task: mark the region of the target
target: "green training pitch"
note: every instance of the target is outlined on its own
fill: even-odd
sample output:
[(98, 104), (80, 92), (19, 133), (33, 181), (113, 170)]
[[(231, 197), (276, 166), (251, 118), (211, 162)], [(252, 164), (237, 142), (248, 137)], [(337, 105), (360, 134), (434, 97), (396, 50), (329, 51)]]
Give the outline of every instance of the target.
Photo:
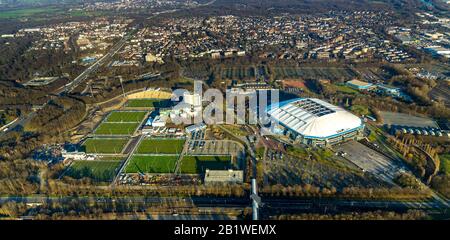
[(173, 173), (175, 168), (176, 162), (178, 158), (178, 155), (170, 156), (142, 156), (136, 155), (133, 156), (125, 169), (125, 173), (139, 173), (137, 172), (146, 173)]
[(165, 108), (170, 107), (172, 102), (171, 101), (170, 99), (129, 99), (126, 106), (132, 108)]
[(121, 153), (121, 152), (128, 141), (128, 139), (124, 138), (118, 138), (114, 139), (110, 138), (91, 138), (86, 140), (82, 147), (85, 151), (87, 153), (113, 153), (117, 154)]
[(77, 179), (86, 178), (90, 178), (96, 181), (102, 182), (111, 181), (115, 175), (118, 170), (120, 166), (121, 161), (75, 161), (70, 167), (67, 172), (66, 175), (73, 178)]
[(138, 155), (139, 154), (178, 154), (182, 152), (183, 147), (185, 140), (183, 139), (144, 139), (140, 144), (137, 150)]
[(126, 122), (124, 123), (131, 122), (141, 122), (145, 116), (146, 114), (146, 112), (140, 111), (114, 111), (109, 115), (105, 121), (108, 122)]
[(140, 123), (137, 122), (133, 123), (118, 123), (102, 122), (95, 131), (94, 133), (97, 135), (130, 135), (134, 133), (134, 132), (138, 127)]
[(184, 156), (181, 163), (180, 172), (187, 174), (195, 174), (204, 173), (206, 169), (213, 170), (226, 170), (232, 168), (231, 160), (231, 156)]

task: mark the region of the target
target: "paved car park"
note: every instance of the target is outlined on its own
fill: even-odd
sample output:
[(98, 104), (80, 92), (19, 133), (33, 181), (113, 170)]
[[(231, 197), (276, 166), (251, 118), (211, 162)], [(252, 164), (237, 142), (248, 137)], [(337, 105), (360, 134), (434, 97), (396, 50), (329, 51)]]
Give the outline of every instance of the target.
[(356, 141), (351, 141), (342, 144), (335, 147), (336, 152), (350, 161), (366, 172), (368, 172), (380, 178), (388, 183), (393, 184), (393, 180), (397, 174), (405, 170), (397, 164), (387, 157), (368, 147)]
[(190, 140), (188, 144), (188, 150), (187, 154), (192, 155), (228, 155), (237, 156), (240, 152), (244, 150), (242, 146), (238, 143), (234, 141), (228, 140)]

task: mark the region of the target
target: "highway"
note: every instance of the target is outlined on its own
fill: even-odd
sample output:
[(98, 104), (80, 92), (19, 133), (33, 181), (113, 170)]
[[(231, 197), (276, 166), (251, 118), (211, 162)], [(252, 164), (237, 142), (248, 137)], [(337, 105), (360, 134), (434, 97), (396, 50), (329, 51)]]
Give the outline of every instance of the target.
[[(135, 30), (128, 34), (127, 34), (108, 51), (108, 53), (91, 65), (75, 78), (64, 86), (56, 90), (54, 94), (61, 96), (72, 91), (91, 74), (97, 71), (100, 66), (101, 66), (110, 60), (125, 44), (133, 35), (137, 31)], [(15, 123), (10, 125), (6, 131), (0, 131), (0, 137), (18, 126), (23, 126), (34, 116), (35, 112), (31, 112), (30, 114), (22, 116)], [(212, 4), (217, 0), (212, 0), (212, 1), (192, 7), (187, 8), (189, 9), (207, 6)], [(160, 12), (153, 13), (153, 16), (149, 18), (151, 18), (161, 14), (167, 13), (167, 11), (162, 11)], [(169, 12), (175, 12), (180, 11), (185, 9), (174, 9)], [(48, 102), (43, 105), (44, 107)]]
[(132, 35), (133, 34), (129, 34), (127, 35), (126, 35), (110, 49), (110, 51), (86, 69), (72, 81), (68, 83), (63, 87), (56, 92), (59, 96), (65, 93), (70, 93), (74, 89), (91, 74), (97, 71), (99, 67), (108, 62), (125, 44)]

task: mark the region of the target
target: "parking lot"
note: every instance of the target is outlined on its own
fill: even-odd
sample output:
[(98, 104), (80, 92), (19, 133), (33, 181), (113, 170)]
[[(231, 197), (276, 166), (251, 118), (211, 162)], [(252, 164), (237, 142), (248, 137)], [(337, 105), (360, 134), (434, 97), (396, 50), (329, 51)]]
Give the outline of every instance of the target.
[(244, 151), (243, 147), (238, 143), (234, 141), (228, 140), (205, 140), (206, 130), (198, 130), (191, 133), (189, 138), (187, 154), (190, 155), (228, 155), (237, 156), (240, 152)]
[(419, 117), (410, 115), (402, 113), (397, 113), (391, 112), (381, 111), (381, 115), (383, 119), (384, 124), (389, 125), (401, 126), (415, 128), (429, 128), (438, 129), (439, 127), (434, 120), (430, 119), (431, 118)]
[(368, 172), (378, 177), (384, 181), (393, 184), (393, 179), (395, 178), (396, 174), (403, 170), (401, 167), (385, 156), (366, 146), (356, 141), (349, 141), (351, 142), (344, 143), (335, 147), (336, 152), (340, 153), (344, 157), (362, 169), (363, 171)]
[(233, 141), (227, 140), (190, 140), (188, 144), (188, 153), (186, 154), (193, 155), (227, 155), (238, 156), (239, 152), (243, 151), (242, 146), (238, 143)]

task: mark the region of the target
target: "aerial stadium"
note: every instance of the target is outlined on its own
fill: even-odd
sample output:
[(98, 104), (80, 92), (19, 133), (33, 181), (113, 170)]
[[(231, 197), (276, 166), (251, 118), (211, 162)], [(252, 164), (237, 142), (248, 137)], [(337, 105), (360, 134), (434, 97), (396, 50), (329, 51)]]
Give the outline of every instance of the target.
[(361, 138), (363, 133), (364, 123), (360, 118), (341, 108), (328, 103), (322, 100), (313, 98), (300, 98), (282, 102), (269, 106), (267, 113), (271, 120), (271, 129), (274, 133), (286, 135), (296, 142), (312, 145), (321, 146), (327, 146), (339, 143), (347, 140)]

